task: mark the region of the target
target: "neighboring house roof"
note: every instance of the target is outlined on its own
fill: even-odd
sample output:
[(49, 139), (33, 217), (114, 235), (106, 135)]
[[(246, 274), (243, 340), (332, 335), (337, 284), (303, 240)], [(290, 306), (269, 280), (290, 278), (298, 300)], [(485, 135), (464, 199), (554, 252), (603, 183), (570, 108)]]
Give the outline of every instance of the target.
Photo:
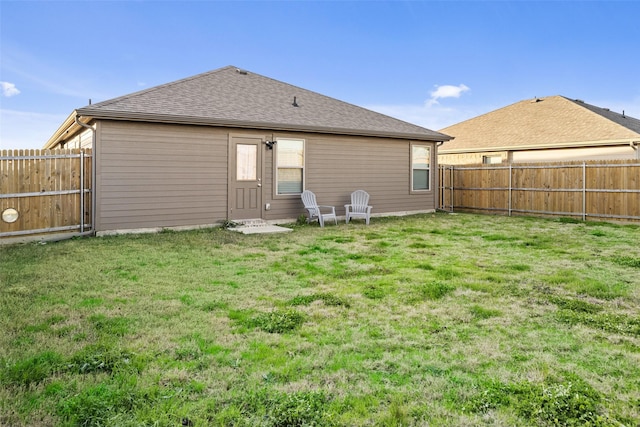
[[(301, 131), (369, 136), (381, 136), (433, 141), (445, 141), (452, 138), (446, 135), (304, 89), (231, 66), (219, 69), (138, 92), (80, 108), (75, 112), (81, 116), (96, 118), (213, 125), (259, 129)], [(51, 147), (66, 130), (63, 125), (46, 145)], [(72, 123), (71, 116), (66, 122)]]
[(440, 131), (452, 136), (454, 140), (448, 142), (439, 149), (439, 154), (450, 154), (467, 152), (517, 150), (608, 145), (640, 141), (640, 120), (577, 100), (572, 100), (562, 96), (552, 96), (530, 100), (525, 100), (445, 128)]

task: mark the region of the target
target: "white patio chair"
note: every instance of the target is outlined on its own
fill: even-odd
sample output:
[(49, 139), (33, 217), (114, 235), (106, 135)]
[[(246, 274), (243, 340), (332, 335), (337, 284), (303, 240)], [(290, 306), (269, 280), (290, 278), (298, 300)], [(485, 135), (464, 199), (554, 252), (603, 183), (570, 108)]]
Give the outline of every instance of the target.
[(370, 215), (372, 207), (368, 205), (370, 196), (366, 191), (362, 190), (355, 190), (351, 195), (351, 204), (345, 204), (346, 220), (347, 225), (351, 218), (361, 218), (365, 219), (366, 224), (368, 225), (370, 221)]
[(337, 226), (337, 220), (334, 206), (318, 205), (316, 201), (316, 197), (314, 193), (308, 190), (304, 190), (301, 196), (305, 208), (308, 212), (307, 220), (308, 224), (312, 219), (317, 219), (321, 227), (324, 227), (325, 220), (329, 219), (330, 221), (332, 218)]

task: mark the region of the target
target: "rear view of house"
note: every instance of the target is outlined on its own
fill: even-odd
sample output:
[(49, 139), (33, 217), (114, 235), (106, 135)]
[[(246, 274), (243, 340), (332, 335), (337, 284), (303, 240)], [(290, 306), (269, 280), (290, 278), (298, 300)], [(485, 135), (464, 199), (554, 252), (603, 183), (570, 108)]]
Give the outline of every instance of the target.
[(304, 212), (300, 194), (306, 189), (315, 192), (321, 203), (344, 207), (354, 189), (363, 189), (370, 193), (376, 214), (395, 214), (434, 211), (437, 203), (437, 144), (452, 139), (444, 134), (430, 130), (229, 65), (223, 68), (75, 110), (48, 141), (45, 148), (91, 146), (94, 154), (94, 230), (99, 233), (116, 231), (215, 225), (225, 220), (259, 218), (275, 222), (293, 220)]

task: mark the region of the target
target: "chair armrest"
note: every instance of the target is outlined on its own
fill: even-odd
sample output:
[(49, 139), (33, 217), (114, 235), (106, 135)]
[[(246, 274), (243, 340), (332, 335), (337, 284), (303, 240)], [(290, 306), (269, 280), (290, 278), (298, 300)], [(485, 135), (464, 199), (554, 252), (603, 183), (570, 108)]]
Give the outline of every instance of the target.
[(332, 212), (333, 213), (335, 214), (335, 208), (334, 206), (322, 205), (318, 205), (318, 208), (320, 212), (322, 208), (330, 209)]

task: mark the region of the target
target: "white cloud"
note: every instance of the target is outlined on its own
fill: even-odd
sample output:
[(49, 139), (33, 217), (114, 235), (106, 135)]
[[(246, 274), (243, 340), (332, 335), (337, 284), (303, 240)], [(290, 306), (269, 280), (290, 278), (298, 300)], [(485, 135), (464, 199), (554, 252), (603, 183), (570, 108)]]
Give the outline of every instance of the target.
[(443, 86), (435, 85), (436, 89), (430, 92), (431, 98), (427, 101), (427, 105), (430, 106), (438, 103), (438, 99), (445, 98), (458, 98), (465, 92), (470, 90), (470, 88), (463, 84), (458, 85), (460, 86), (446, 85), (441, 85)]
[(8, 97), (14, 96), (20, 94), (20, 90), (16, 88), (15, 84), (8, 82), (0, 81), (0, 86), (2, 93), (3, 96)]

